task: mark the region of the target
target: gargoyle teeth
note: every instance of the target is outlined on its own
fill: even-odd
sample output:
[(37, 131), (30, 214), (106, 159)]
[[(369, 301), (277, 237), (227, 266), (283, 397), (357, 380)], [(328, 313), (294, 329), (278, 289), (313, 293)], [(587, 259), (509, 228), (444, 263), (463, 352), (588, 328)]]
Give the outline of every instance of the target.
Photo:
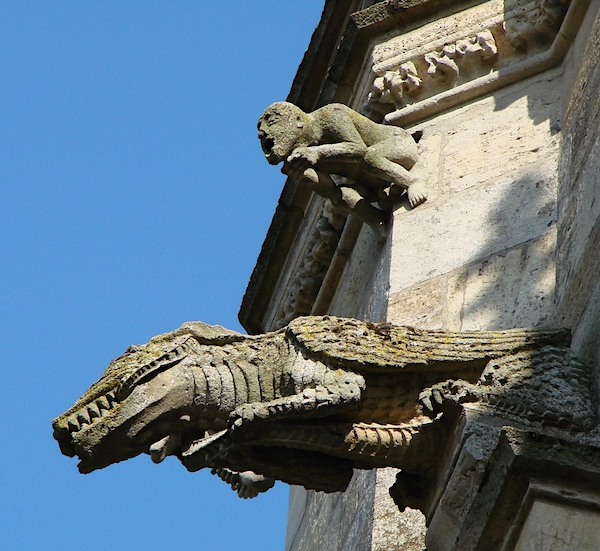
[(111, 404), (110, 404), (108, 399), (107, 396), (102, 396), (96, 400), (96, 404), (97, 403), (100, 410), (108, 410), (111, 408)]
[(106, 415), (117, 402), (114, 395), (114, 390), (105, 395), (101, 396), (69, 417), (67, 421), (68, 429), (71, 433), (80, 431), (84, 427), (94, 423), (95, 420)]
[(99, 406), (96, 401), (89, 404), (87, 409), (88, 409), (90, 419), (93, 419), (101, 416), (101, 414)]
[(69, 430), (71, 432), (76, 432), (80, 430), (80, 424), (76, 417), (73, 415), (69, 417), (67, 421)]
[(105, 396), (109, 404), (109, 407), (113, 407), (116, 402), (117, 404), (117, 400), (115, 396), (115, 390), (108, 392)]
[(79, 422), (82, 427), (87, 424), (91, 424), (91, 420), (87, 408), (78, 411), (76, 415)]

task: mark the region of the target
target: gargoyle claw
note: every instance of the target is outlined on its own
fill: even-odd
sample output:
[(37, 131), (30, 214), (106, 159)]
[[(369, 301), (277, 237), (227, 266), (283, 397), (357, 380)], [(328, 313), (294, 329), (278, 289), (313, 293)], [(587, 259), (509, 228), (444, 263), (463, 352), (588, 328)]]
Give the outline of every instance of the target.
[(268, 409), (263, 404), (245, 404), (230, 414), (229, 421), (229, 427), (231, 431), (235, 431), (239, 429), (244, 425), (259, 420), (268, 419), (269, 415)]
[(430, 417), (434, 417), (440, 411), (443, 400), (443, 395), (439, 388), (433, 387), (429, 387), (419, 394), (419, 401), (422, 405), (424, 409), (424, 413)]
[(267, 491), (274, 485), (275, 481), (273, 478), (263, 476), (252, 471), (236, 472), (226, 468), (211, 469), (212, 474), (216, 474), (224, 481), (229, 484), (234, 491), (237, 491), (238, 496), (244, 499), (256, 497), (260, 493)]
[(427, 188), (423, 182), (418, 181), (412, 183), (408, 188), (407, 193), (410, 206), (413, 208), (423, 203), (427, 200), (428, 196)]
[(465, 381), (457, 380), (448, 380), (425, 389), (419, 396), (419, 401), (423, 407), (426, 414), (432, 417), (439, 413), (442, 413), (454, 406), (468, 402), (477, 400), (477, 396), (473, 389), (474, 387)]

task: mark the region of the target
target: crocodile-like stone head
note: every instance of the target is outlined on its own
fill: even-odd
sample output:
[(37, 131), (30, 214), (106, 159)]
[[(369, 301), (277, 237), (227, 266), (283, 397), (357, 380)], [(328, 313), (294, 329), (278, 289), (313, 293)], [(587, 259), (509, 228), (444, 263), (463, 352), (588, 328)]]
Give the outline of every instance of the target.
[(192, 410), (199, 411), (192, 366), (204, 344), (222, 344), (244, 338), (238, 333), (198, 322), (190, 322), (173, 332), (155, 337), (144, 346), (132, 346), (119, 358), (111, 362), (99, 380), (68, 410), (53, 421), (54, 435), (63, 454), (72, 457), (77, 455), (81, 460), (78, 466), (80, 472), (87, 473), (136, 456), (143, 452), (150, 453), (154, 461), (158, 462), (180, 449), (182, 432), (186, 432), (186, 438), (197, 439), (224, 428), (224, 421), (212, 417), (209, 422), (196, 419), (195, 423), (190, 422)]

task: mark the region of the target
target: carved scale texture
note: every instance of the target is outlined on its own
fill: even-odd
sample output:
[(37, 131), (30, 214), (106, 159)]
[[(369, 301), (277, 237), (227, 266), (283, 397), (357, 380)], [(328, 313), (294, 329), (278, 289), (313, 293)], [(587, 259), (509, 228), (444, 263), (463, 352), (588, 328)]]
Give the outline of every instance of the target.
[(594, 413), (596, 409), (591, 391), (593, 387), (592, 371), (579, 361), (569, 349), (561, 349), (548, 346), (537, 350), (523, 352), (514, 356), (494, 361), (488, 365), (474, 391), (479, 401), (517, 417), (554, 426), (579, 430), (586, 430), (592, 428), (596, 422)]
[[(240, 342), (217, 347), (204, 347), (200, 352), (189, 356), (188, 360), (192, 366), (197, 387), (203, 391), (195, 394), (196, 405), (202, 407), (207, 418), (214, 417), (227, 418), (234, 409), (245, 404), (251, 403), (271, 401), (281, 396), (286, 384), (283, 377), (284, 362), (265, 363), (265, 357), (270, 356), (269, 352), (277, 353), (279, 349), (277, 339), (265, 344), (260, 353), (253, 354), (247, 342)], [(270, 348), (269, 344), (275, 344)]]
[(288, 335), (314, 354), (323, 358), (324, 363), (371, 370), (387, 370), (391, 368), (404, 370), (421, 369), (424, 365), (443, 370), (454, 364), (472, 361), (485, 362), (526, 348), (552, 344), (556, 346), (568, 346), (571, 334), (566, 330), (550, 330), (546, 331), (521, 329), (498, 331), (468, 332), (456, 332), (414, 329), (409, 327), (365, 323), (352, 319), (329, 317), (319, 318), (308, 317), (295, 319), (288, 325)]

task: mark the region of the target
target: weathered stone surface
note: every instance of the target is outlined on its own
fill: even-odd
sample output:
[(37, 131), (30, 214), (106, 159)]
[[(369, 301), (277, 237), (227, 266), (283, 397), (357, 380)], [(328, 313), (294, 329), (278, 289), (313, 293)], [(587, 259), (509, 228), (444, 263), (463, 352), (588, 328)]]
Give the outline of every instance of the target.
[(596, 549), (600, 540), (600, 512), (590, 507), (580, 507), (566, 503), (549, 499), (539, 498), (534, 501), (513, 551), (536, 551), (540, 549), (547, 551), (570, 551), (576, 549), (582, 551), (592, 551)]
[(327, 492), (344, 490), (350, 482), (353, 468), (396, 467), (423, 477), (433, 472), (446, 437), (447, 423), (456, 414), (459, 404), (474, 403), (493, 407), (520, 417), (524, 422), (582, 430), (588, 428), (591, 409), (587, 373), (566, 347), (571, 336), (565, 330), (515, 330), (496, 332), (456, 332), (425, 330), (332, 317), (295, 319), (284, 331), (249, 337), (193, 322), (169, 334), (161, 335), (143, 347), (133, 347), (108, 367), (103, 377), (68, 411), (52, 423), (63, 454), (80, 456), (80, 471), (89, 472), (148, 451), (155, 463), (175, 454), (190, 472), (210, 466), (244, 498), (268, 489), (273, 478)]
[[(328, 308), (338, 315), (383, 322), (386, 304), (385, 288), (387, 288), (388, 274), (389, 267), (386, 259), (388, 248), (369, 227), (363, 227), (360, 232), (352, 251), (340, 251), (346, 258), (344, 270)], [(378, 285), (384, 288), (378, 289)]]
[[(518, 542), (525, 549), (547, 549), (568, 550), (596, 551), (597, 541), (590, 542), (589, 535), (597, 533), (598, 527), (596, 515), (600, 498), (596, 490), (600, 476), (600, 463), (598, 459), (598, 440), (579, 441), (501, 425), (503, 421), (492, 417), (482, 418), (478, 410), (466, 407), (452, 445), (453, 453), (447, 467), (439, 503), (430, 514), (430, 526), (426, 537), (427, 549), (438, 551), (496, 551), (500, 549), (514, 549)], [(553, 503), (558, 508), (545, 511), (557, 520), (555, 526), (542, 520), (533, 507), (540, 501)], [(567, 529), (567, 520), (578, 521), (573, 515), (573, 506), (591, 524), (581, 531)], [(559, 534), (566, 537), (566, 541), (560, 542)]]
[(411, 286), (536, 238), (548, 230), (548, 226), (556, 220), (556, 169), (558, 146), (554, 127), (559, 115), (556, 99), (559, 87), (558, 75), (555, 71), (537, 82), (526, 82), (419, 126), (423, 134), (419, 145), (424, 148), (430, 140), (442, 138), (438, 167), (442, 178), (439, 196), (419, 209), (409, 212), (397, 211), (393, 225), (394, 235), (391, 272), (391, 296)]
[[(457, 544), (461, 529), (470, 514), (473, 503), (486, 476), (489, 460), (498, 443), (501, 431), (500, 427), (484, 424), (476, 421), (473, 412), (466, 410), (463, 415), (467, 420), (463, 419), (464, 426), (459, 426), (458, 433), (458, 441), (454, 441), (452, 447), (456, 453), (447, 481), (444, 481), (443, 489), (437, 489), (441, 496), (430, 521), (429, 529), (426, 537), (428, 546), (437, 551), (460, 550)], [(480, 532), (474, 536), (475, 542)], [(481, 530), (483, 525), (476, 529)]]
[(537, 166), (542, 173), (555, 171), (558, 149), (558, 139), (557, 128), (552, 128), (560, 118), (560, 75), (554, 72), (534, 84), (529, 82), (517, 84), (492, 98), (488, 98), (465, 109), (461, 116), (448, 117), (456, 124), (448, 128), (444, 137), (443, 160), (443, 193), (462, 191), (478, 185), (499, 182), (511, 176), (516, 179), (535, 172)]
[(389, 489), (394, 484), (397, 470), (391, 468), (377, 469), (376, 475), (374, 503), (374, 510), (376, 514), (373, 519), (371, 550), (376, 551), (423, 551), (424, 546), (425, 528), (421, 511), (407, 508), (401, 513), (390, 495)]
[(396, 323), (431, 329), (444, 327), (459, 330), (504, 329), (516, 326), (534, 326), (550, 322), (555, 288), (555, 264), (554, 257), (556, 233), (553, 227), (542, 236), (507, 250), (502, 251), (482, 261), (473, 263), (415, 285), (390, 296), (388, 310), (388, 319)]
[(318, 548), (319, 551), (355, 551), (360, 550), (395, 551), (423, 551), (424, 545), (425, 525), (421, 511), (407, 509), (401, 514), (389, 495), (389, 488), (394, 482), (396, 469), (380, 469), (376, 471), (367, 471), (357, 470), (347, 490), (341, 494), (326, 494), (294, 488), (291, 489), (286, 551), (293, 551)]
[[(555, 228), (538, 238), (508, 250), (503, 251), (483, 261), (466, 267), (463, 274), (454, 275), (449, 282), (449, 319), (460, 319), (460, 324), (456, 327), (465, 330), (476, 330), (484, 328), (501, 329), (517, 326), (536, 326), (549, 322), (554, 299), (555, 281), (555, 268), (554, 253), (556, 245), (556, 237)], [(463, 280), (461, 286), (456, 280), (460, 278)]]
[[(283, 162), (282, 172), (307, 186), (316, 193), (331, 201), (333, 205), (355, 215), (376, 229), (384, 230), (387, 219), (386, 212), (390, 211), (395, 201), (405, 192), (412, 207), (416, 206), (428, 199), (425, 183), (414, 179), (409, 171), (418, 159), (417, 145), (411, 136), (401, 128), (377, 124), (343, 104), (331, 104), (307, 114), (291, 103), (277, 102), (268, 107), (260, 117), (258, 125), (259, 137), (265, 156), (271, 165)], [(348, 178), (350, 182), (335, 182), (332, 175)], [(371, 203), (377, 203), (380, 208), (375, 208)]]
[(582, 58), (573, 60), (575, 66), (581, 66), (568, 99), (563, 128), (563, 144), (560, 161), (560, 175), (561, 185), (559, 190), (560, 216), (558, 228), (557, 270), (558, 319), (572, 326), (578, 325), (590, 300), (600, 272), (598, 249), (600, 245), (600, 146), (600, 105), (597, 99), (597, 88), (600, 84), (600, 15), (596, 12), (589, 39), (580, 43), (578, 53)]
[[(556, 219), (555, 180), (532, 175), (515, 181), (510, 180), (471, 189), (440, 204), (422, 208), (420, 213), (416, 210), (394, 220), (394, 243), (392, 247), (391, 286), (390, 293), (396, 293), (414, 284), (451, 271), (525, 242), (545, 232)], [(408, 233), (412, 236), (407, 245), (405, 237)]]
[[(317, 296), (318, 296), (335, 254), (346, 222), (346, 216), (328, 202), (323, 205), (315, 204), (311, 212), (320, 213), (315, 218), (309, 217), (306, 225), (314, 228), (304, 240), (299, 239), (290, 253), (295, 253), (286, 268), (284, 276), (288, 281), (287, 285), (280, 288), (273, 298), (272, 307), (265, 318), (270, 320), (268, 325), (274, 330), (282, 327), (298, 316), (311, 315)], [(313, 203), (324, 202), (320, 197), (313, 197)]]
[(301, 499), (302, 502), (290, 507), (289, 518), (295, 524), (288, 527), (286, 542), (286, 551), (293, 551), (317, 548), (321, 551), (354, 551), (360, 549), (370, 549), (372, 542), (373, 504), (376, 485), (376, 475), (374, 471), (361, 471), (355, 471), (346, 493), (326, 494), (295, 488), (291, 489), (291, 499)]
[(447, 277), (441, 276), (423, 282), (390, 296), (387, 314), (387, 319), (394, 323), (402, 324), (429, 329), (440, 329), (448, 326), (446, 322), (446, 310), (445, 305), (447, 298)]
[[(419, 147), (434, 139), (440, 140), (440, 156), (428, 165), (437, 167), (429, 187), (439, 191), (413, 212), (400, 207), (395, 214), (391, 254), (388, 320), (427, 328), (482, 329), (551, 323), (574, 327), (573, 347), (591, 367), (600, 365), (599, 329), (600, 301), (596, 247), (597, 209), (597, 122), (598, 22), (593, 26), (599, 7), (595, 0), (564, 66), (520, 82), (422, 123), (410, 130), (424, 132)], [(381, 70), (398, 73), (388, 84), (402, 87), (400, 100), (416, 106), (428, 93), (407, 66), (404, 75), (399, 67), (383, 65), (395, 56), (409, 55), (429, 29), (429, 40), (455, 44), (470, 33), (455, 34), (475, 22), (456, 9), (455, 25), (439, 30), (453, 18), (429, 18), (430, 25), (422, 28), (404, 19), (383, 38), (370, 37)], [(496, 494), (492, 487), (523, 477), (490, 467), (491, 479), (472, 477), (473, 487), (463, 494), (457, 489), (455, 496), (476, 495), (480, 487), (488, 502), (481, 498), (469, 511), (465, 530), (459, 543), (452, 547), (453, 536), (436, 525), (430, 528), (429, 550), (497, 549), (485, 544), (490, 538), (476, 542)], [(499, 50), (510, 47), (519, 55), (519, 41), (531, 42), (521, 23), (531, 23), (531, 3), (512, 13), (516, 21), (507, 25), (504, 44), (492, 33)], [(521, 188), (512, 199), (511, 181), (517, 187), (544, 180), (546, 202), (553, 215), (546, 217), (534, 197), (527, 198)], [(369, 92), (373, 76), (365, 73), (359, 84), (344, 82), (356, 95), (354, 106), (357, 110)], [(506, 535), (511, 523), (495, 515), (488, 521), (500, 527), (494, 537)], [(556, 290), (554, 275), (556, 257), (560, 274), (558, 282), (559, 318), (554, 318)], [(495, 186), (506, 191), (496, 204), (487, 201)], [(505, 15), (518, 5), (498, 0), (496, 8)], [(432, 74), (428, 76), (428, 88), (448, 86)], [(556, 256), (556, 220), (561, 218), (564, 210), (565, 219), (559, 223), (558, 252)], [(477, 2), (475, 8), (483, 13), (494, 3)], [(451, 59), (459, 69), (458, 78), (463, 78), (462, 59)], [(557, 169), (560, 148), (564, 146), (560, 176)], [(570, 27), (565, 35), (571, 40), (579, 29)], [(356, 263), (343, 277), (356, 277)], [(571, 2), (579, 10), (587, 8), (586, 2)], [(555, 206), (559, 179), (561, 188), (558, 210)], [(433, 108), (441, 111), (449, 105), (441, 101)], [(415, 63), (416, 76), (423, 81), (419, 63)], [(364, 298), (351, 297), (352, 304), (362, 304)], [(344, 308), (343, 300), (337, 296), (335, 307)], [(422, 60), (432, 49), (420, 48)], [(455, 265), (447, 260), (448, 255), (459, 259)], [(478, 467), (486, 471), (485, 456)], [(390, 103), (390, 107), (401, 110), (400, 104)], [(383, 89), (395, 103), (390, 89)], [(386, 2), (379, 9), (392, 9)], [(585, 446), (576, 453), (586, 454)], [(491, 64), (492, 74), (499, 66)], [(541, 447), (538, 456), (548, 451)], [(404, 34), (396, 38), (392, 31)]]
[(573, 336), (573, 349), (577, 351), (578, 355), (586, 361), (589, 365), (593, 366), (600, 367), (600, 282), (596, 276), (596, 281), (592, 291), (589, 296), (585, 310), (580, 318), (576, 329)]

